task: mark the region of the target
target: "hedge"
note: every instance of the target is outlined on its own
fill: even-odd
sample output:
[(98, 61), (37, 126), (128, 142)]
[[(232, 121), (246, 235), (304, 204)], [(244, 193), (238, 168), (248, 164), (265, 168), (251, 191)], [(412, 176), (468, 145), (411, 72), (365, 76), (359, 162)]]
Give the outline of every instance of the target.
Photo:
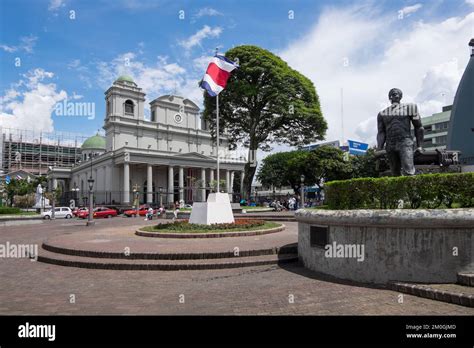
[(17, 214), (21, 213), (21, 209), (16, 207), (0, 207), (0, 215), (3, 214)]
[(401, 200), (403, 201), (403, 207), (412, 209), (425, 208), (431, 209), (438, 208), (469, 207), (474, 207), (474, 173), (457, 173), (453, 174), (425, 174), (413, 176), (372, 178), (361, 178), (329, 182), (325, 184), (326, 198), (326, 203), (329, 209), (391, 209), (398, 208)]

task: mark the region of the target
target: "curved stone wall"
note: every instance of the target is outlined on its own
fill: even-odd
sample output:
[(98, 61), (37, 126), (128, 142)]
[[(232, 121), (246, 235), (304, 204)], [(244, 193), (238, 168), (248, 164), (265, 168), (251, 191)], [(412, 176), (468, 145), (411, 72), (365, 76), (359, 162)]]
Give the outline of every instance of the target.
[(309, 269), (344, 279), (362, 282), (382, 284), (391, 281), (403, 281), (445, 283), (456, 282), (457, 272), (474, 272), (474, 209), (453, 209), (411, 210), (407, 209), (385, 210), (307, 210), (297, 210), (295, 215), (298, 222), (298, 253), (301, 262)]

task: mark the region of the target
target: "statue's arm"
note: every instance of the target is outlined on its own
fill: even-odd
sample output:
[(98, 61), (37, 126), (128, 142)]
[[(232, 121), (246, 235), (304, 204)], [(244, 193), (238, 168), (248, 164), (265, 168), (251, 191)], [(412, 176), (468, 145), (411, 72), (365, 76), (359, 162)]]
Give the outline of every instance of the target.
[(419, 114), (417, 106), (415, 105), (414, 109), (414, 113), (411, 119), (412, 123), (414, 127), (414, 132), (416, 140), (417, 146), (417, 150), (421, 151), (422, 149), (423, 142), (424, 138), (424, 129), (422, 125), (421, 118), (420, 114)]
[(377, 138), (377, 148), (378, 150), (382, 150), (384, 147), (386, 139), (386, 134), (385, 125), (382, 118), (382, 115), (379, 113), (377, 117), (377, 125), (378, 129)]

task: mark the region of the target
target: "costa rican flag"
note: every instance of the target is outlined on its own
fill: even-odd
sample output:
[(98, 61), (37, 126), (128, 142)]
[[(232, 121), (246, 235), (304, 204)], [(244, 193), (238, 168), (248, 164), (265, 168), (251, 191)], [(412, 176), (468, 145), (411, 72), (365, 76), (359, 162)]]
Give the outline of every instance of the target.
[(204, 77), (200, 83), (200, 87), (206, 90), (211, 97), (217, 96), (226, 86), (229, 77), (231, 72), (235, 69), (239, 67), (238, 64), (230, 60), (223, 55), (218, 53), (214, 57), (210, 63), (207, 69), (206, 73)]

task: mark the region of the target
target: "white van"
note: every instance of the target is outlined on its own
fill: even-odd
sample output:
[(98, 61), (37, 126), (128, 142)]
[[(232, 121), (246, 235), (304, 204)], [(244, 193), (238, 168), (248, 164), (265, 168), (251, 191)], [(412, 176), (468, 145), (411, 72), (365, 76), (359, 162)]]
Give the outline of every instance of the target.
[[(68, 207), (56, 207), (55, 210), (55, 218), (64, 218), (68, 219), (73, 217), (73, 215), (72, 210)], [(48, 210), (50, 211), (46, 211), (41, 214), (44, 220), (45, 219), (51, 219), (52, 217), (52, 210)]]

